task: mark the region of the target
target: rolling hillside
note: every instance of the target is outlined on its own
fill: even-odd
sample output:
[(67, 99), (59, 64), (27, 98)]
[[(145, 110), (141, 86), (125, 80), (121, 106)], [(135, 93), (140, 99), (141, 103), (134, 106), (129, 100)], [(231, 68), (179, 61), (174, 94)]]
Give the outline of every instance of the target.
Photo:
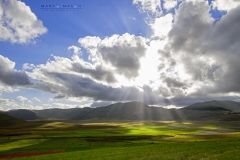
[(210, 106), (217, 107), (225, 108), (224, 109), (233, 111), (236, 110), (240, 110), (240, 102), (228, 101), (217, 101), (213, 100), (215, 101), (209, 101), (198, 103), (193, 104), (185, 108), (200, 108), (198, 109), (208, 107)]
[(10, 116), (5, 114), (2, 112), (0, 112), (0, 127), (5, 127), (16, 124), (23, 123), (24, 121)]
[(73, 119), (73, 117), (80, 117), (86, 114), (90, 111), (94, 109), (93, 108), (87, 107), (83, 108), (79, 108), (63, 109), (54, 108), (52, 109), (38, 110), (34, 110), (34, 112), (35, 112), (41, 116), (42, 117), (49, 119)]
[[(125, 103), (118, 103), (103, 107), (95, 108), (91, 110), (85, 114), (80, 115), (76, 115), (71, 119), (78, 120), (94, 119), (99, 120), (108, 120), (106, 119), (113, 120), (203, 120), (218, 119), (223, 116), (227, 112), (231, 111), (231, 110), (227, 108), (231, 108), (232, 107), (227, 105), (228, 103), (223, 102), (225, 108), (206, 104), (202, 105), (196, 104), (198, 105), (193, 105), (180, 109), (165, 109), (161, 107), (150, 107), (147, 105), (140, 102), (129, 102)], [(217, 101), (220, 106), (222, 106), (220, 101)]]
[(165, 109), (161, 107), (151, 107), (143, 103), (139, 102), (134, 102), (120, 103), (112, 104), (107, 106), (95, 108), (88, 108), (90, 107), (83, 108), (61, 109), (56, 109), (36, 110), (34, 111), (42, 117), (48, 119), (52, 119), (75, 120), (218, 120), (222, 119), (224, 120), (231, 119), (239, 119), (240, 115), (236, 114), (233, 116), (225, 114), (231, 114), (231, 112), (238, 109), (240, 103), (231, 101), (207, 101), (209, 102), (196, 103), (181, 109)]
[(11, 110), (4, 113), (6, 114), (16, 118), (24, 120), (32, 120), (41, 119), (41, 116), (37, 115), (35, 112), (28, 110), (24, 109), (21, 109), (17, 110)]
[(132, 120), (149, 119), (150, 114), (150, 107), (140, 102), (130, 102), (126, 103), (118, 103), (102, 107), (95, 108), (84, 115), (81, 116), (77, 115), (72, 118), (74, 119), (107, 119), (126, 120)]

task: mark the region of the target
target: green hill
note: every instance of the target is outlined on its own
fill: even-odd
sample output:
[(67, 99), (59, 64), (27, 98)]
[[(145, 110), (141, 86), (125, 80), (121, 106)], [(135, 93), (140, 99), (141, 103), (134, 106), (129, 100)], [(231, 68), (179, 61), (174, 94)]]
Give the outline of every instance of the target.
[(42, 117), (48, 119), (73, 119), (73, 117), (80, 117), (86, 114), (90, 111), (94, 109), (93, 108), (87, 107), (83, 108), (79, 108), (63, 109), (57, 109), (57, 108), (41, 110), (34, 110), (34, 112), (35, 112)]
[(206, 111), (232, 111), (227, 109), (226, 109), (222, 107), (212, 106), (187, 106), (189, 107), (185, 107), (184, 110), (191, 110)]
[(192, 108), (199, 108), (199, 109), (208, 107), (212, 106), (213, 107), (219, 107), (224, 108), (224, 109), (233, 111), (236, 110), (240, 110), (240, 102), (228, 101), (218, 101), (212, 100), (214, 101), (209, 101), (197, 103), (191, 105), (185, 108), (191, 109), (190, 108), (194, 109)]
[(20, 124), (18, 123), (23, 123), (24, 121), (10, 116), (5, 114), (2, 112), (0, 112), (0, 127), (6, 127), (11, 125)]
[(33, 111), (28, 110), (24, 109), (20, 109), (18, 110), (12, 110), (5, 112), (7, 114), (13, 117), (24, 120), (32, 120), (41, 119), (41, 116), (38, 115)]
[(107, 119), (126, 120), (130, 120), (141, 119), (146, 118), (145, 112), (146, 114), (149, 107), (146, 105), (142, 103), (138, 102), (130, 102), (128, 103), (118, 103), (102, 107), (95, 108), (84, 115), (81, 116), (77, 115), (72, 118), (75, 119)]
[(79, 116), (77, 115), (72, 118), (75, 120), (83, 120), (87, 119), (104, 120), (171, 120), (180, 119), (181, 116), (178, 115), (178, 111), (170, 109), (166, 109), (159, 107), (150, 107), (147, 105), (143, 103), (139, 102), (128, 102), (126, 103), (119, 103), (108, 105), (109, 106), (95, 108), (91, 110), (87, 113), (83, 115)]
[[(78, 120), (94, 119), (103, 120), (159, 120), (221, 120), (225, 113), (229, 112), (233, 110), (237, 110), (239, 103), (230, 101), (208, 101), (210, 102), (197, 103), (186, 107), (181, 109), (165, 109), (161, 107), (150, 107), (143, 103), (139, 102), (135, 102), (119, 103), (113, 104), (103, 107), (94, 108), (85, 114), (73, 116), (73, 118), (71, 119)], [(238, 115), (234, 116), (238, 118)]]
[(235, 119), (235, 120), (239, 119), (240, 115), (236, 114), (233, 116), (226, 116), (226, 114), (232, 114), (232, 110), (233, 111), (239, 110), (240, 106), (240, 102), (226, 101), (207, 101), (209, 102), (196, 103), (186, 107), (179, 109), (165, 109), (161, 107), (151, 107), (143, 103), (139, 102), (134, 102), (120, 103), (112, 104), (107, 106), (95, 108), (88, 108), (90, 107), (83, 108), (61, 109), (55, 109), (35, 110), (35, 112), (42, 117), (48, 119), (78, 120), (165, 120), (169, 121), (176, 120), (222, 120)]
[(143, 103), (139, 102), (128, 102), (126, 103), (120, 103), (112, 104), (107, 106), (95, 108), (84, 108), (62, 109), (54, 109), (38, 110), (34, 111), (45, 118), (52, 119), (78, 120), (165, 120), (169, 121), (174, 120), (200, 120), (219, 119), (219, 117), (223, 116), (225, 112), (230, 111), (222, 107), (210, 106), (206, 105), (206, 106), (197, 105), (197, 106), (193, 105), (186, 107), (182, 109), (165, 109), (161, 107), (151, 107)]

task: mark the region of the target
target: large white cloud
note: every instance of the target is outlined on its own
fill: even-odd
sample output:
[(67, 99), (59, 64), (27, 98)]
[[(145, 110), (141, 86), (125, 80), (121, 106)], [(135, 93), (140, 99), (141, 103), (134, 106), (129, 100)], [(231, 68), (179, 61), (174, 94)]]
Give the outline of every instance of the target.
[(170, 51), (174, 58), (178, 60), (178, 64), (182, 64), (184, 67), (184, 71), (191, 77), (189, 81), (192, 85), (193, 92), (187, 96), (209, 97), (215, 97), (224, 96), (224, 94), (239, 93), (240, 89), (239, 82), (239, 72), (240, 67), (238, 61), (240, 55), (239, 22), (239, 7), (232, 9), (215, 24), (214, 25), (213, 20), (209, 14), (209, 6), (201, 2), (184, 2), (180, 7), (176, 14), (173, 27), (169, 34), (170, 42), (171, 42), (167, 49)]
[[(103, 77), (114, 76), (113, 72), (106, 70), (104, 73), (102, 69), (105, 66), (100, 66), (99, 65), (100, 69), (94, 67), (94, 65), (84, 61), (77, 56), (73, 55), (72, 59), (65, 58), (61, 57), (55, 57), (55, 59), (45, 64), (34, 66), (34, 69), (27, 74), (36, 81), (35, 83), (29, 86), (29, 87), (49, 92), (55, 94), (57, 94), (56, 99), (68, 98), (87, 97), (91, 100), (102, 101), (130, 101), (134, 100), (143, 101), (147, 103), (153, 104), (160, 103), (166, 103), (166, 100), (158, 97), (158, 92), (156, 92), (149, 87), (145, 85), (137, 87), (133, 86), (112, 86), (107, 77), (106, 79)], [(113, 79), (118, 83), (117, 79)]]
[(23, 2), (16, 0), (1, 0), (0, 3), (0, 41), (9, 41), (12, 43), (27, 43), (32, 41), (37, 37), (47, 32), (47, 30), (44, 26), (41, 20), (38, 20), (36, 16), (27, 5)]

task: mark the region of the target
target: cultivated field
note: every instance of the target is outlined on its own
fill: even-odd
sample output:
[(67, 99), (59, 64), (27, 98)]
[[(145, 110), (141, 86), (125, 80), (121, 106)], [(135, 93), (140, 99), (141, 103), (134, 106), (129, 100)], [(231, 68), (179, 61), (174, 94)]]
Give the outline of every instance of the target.
[(31, 121), (0, 128), (0, 159), (7, 159), (11, 158), (22, 159), (40, 159), (38, 160), (47, 159), (97, 159), (147, 159), (203, 159), (240, 159), (240, 122), (163, 122), (150, 121), (146, 122), (137, 121), (133, 122), (122, 121), (120, 122), (90, 122), (84, 121), (76, 122), (58, 121), (60, 122), (50, 121)]

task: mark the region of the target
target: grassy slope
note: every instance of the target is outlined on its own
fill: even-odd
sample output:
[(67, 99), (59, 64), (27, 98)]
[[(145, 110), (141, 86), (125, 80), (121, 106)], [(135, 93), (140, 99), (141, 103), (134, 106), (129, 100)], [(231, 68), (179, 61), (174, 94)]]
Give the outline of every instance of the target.
[[(229, 156), (232, 159), (239, 158), (239, 140), (240, 123), (234, 123), (226, 122), (225, 127), (220, 123), (215, 122), (207, 124), (206, 122), (202, 123), (198, 122), (145, 122), (104, 122), (100, 123), (93, 122), (89, 123), (85, 122), (72, 123), (54, 122), (32, 122), (36, 125), (30, 123), (22, 126), (18, 129), (13, 128), (8, 132), (13, 132), (17, 131), (21, 128), (22, 131), (28, 131), (38, 136), (31, 140), (29, 136), (34, 136), (32, 135), (25, 135), (17, 137), (13, 137), (10, 141), (3, 137), (0, 140), (1, 147), (4, 148), (8, 147), (10, 149), (0, 152), (0, 155), (11, 155), (19, 153), (39, 152), (50, 151), (65, 150), (65, 153), (35, 157), (23, 158), (26, 159), (76, 159), (76, 157), (80, 159), (135, 159), (141, 159), (139, 158), (148, 159), (199, 159), (209, 157), (212, 159), (221, 157), (223, 159)], [(214, 132), (226, 127), (230, 130), (233, 126), (235, 132), (226, 129), (227, 133), (222, 135), (215, 134), (217, 135), (198, 136), (198, 133), (207, 132)], [(21, 148), (22, 142), (27, 139), (27, 146)], [(143, 135), (148, 135), (151, 137), (143, 137)], [(92, 141), (90, 146), (89, 140)]]
[(231, 141), (229, 142), (184, 142), (186, 143), (178, 142), (162, 142), (158, 144), (152, 144), (141, 146), (120, 147), (110, 148), (105, 148), (82, 151), (69, 152), (51, 155), (45, 155), (37, 157), (33, 157), (19, 158), (19, 160), (29, 160), (34, 159), (38, 160), (49, 159), (57, 159), (61, 160), (70, 159), (80, 159), (84, 160), (95, 159), (101, 159), (105, 160), (112, 159), (116, 160), (121, 159), (142, 159), (149, 160), (162, 159), (160, 160), (169, 159), (169, 160), (176, 159), (180, 160), (193, 159), (224, 159), (222, 160), (231, 159), (240, 159), (239, 149), (240, 149), (238, 141)]

